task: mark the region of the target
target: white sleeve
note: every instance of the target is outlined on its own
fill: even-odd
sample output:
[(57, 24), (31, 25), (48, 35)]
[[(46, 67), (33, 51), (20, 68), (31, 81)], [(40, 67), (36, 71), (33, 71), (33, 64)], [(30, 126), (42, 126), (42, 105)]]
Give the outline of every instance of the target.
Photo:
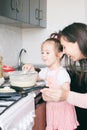
[(39, 75), (40, 79), (41, 79), (45, 80), (46, 78), (47, 70), (47, 66), (46, 68), (42, 68), (40, 72), (39, 71)]
[(59, 71), (57, 79), (58, 79), (58, 83), (60, 86), (64, 83), (66, 82), (70, 83), (71, 81), (70, 77), (67, 71), (65, 70), (67, 69), (62, 68), (64, 69), (62, 69)]

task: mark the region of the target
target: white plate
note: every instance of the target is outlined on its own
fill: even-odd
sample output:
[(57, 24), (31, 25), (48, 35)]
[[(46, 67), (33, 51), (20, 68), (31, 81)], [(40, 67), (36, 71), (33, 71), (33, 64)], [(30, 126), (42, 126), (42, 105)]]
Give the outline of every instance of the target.
[(4, 82), (5, 81), (4, 78), (0, 78), (0, 84), (1, 86)]

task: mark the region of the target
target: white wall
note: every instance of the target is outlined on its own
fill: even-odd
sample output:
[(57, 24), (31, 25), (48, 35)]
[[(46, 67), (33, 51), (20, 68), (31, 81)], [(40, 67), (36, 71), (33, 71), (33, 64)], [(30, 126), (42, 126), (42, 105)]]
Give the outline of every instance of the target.
[[(22, 57), (24, 62), (26, 63), (31, 62), (31, 63), (40, 64), (42, 63), (41, 56), (40, 47), (42, 42), (53, 32), (58, 31), (67, 25), (72, 23), (73, 22), (82, 22), (86, 23), (87, 21), (87, 0), (47, 0), (47, 28), (28, 28), (23, 29), (0, 24), (0, 55), (2, 55), (4, 64), (9, 65), (16, 65), (18, 62), (18, 55), (21, 48), (25, 48), (27, 50), (27, 54), (23, 54)], [(22, 45), (23, 42), (23, 47)]]
[(20, 50), (22, 46), (22, 40), (21, 29), (19, 28), (9, 26), (1, 24), (0, 25), (0, 54), (3, 58), (3, 64), (8, 65), (14, 65), (18, 64), (18, 55)]
[(67, 25), (72, 23), (73, 22), (82, 22), (86, 23), (87, 21), (87, 9), (86, 9), (87, 7), (86, 0), (47, 0), (47, 28), (43, 29), (32, 28), (30, 29), (23, 29), (22, 32), (23, 47), (26, 48), (27, 52), (28, 52), (26, 56), (23, 57), (23, 61), (26, 63), (28, 62), (37, 64), (41, 64), (42, 63), (40, 49), (41, 44), (50, 34), (50, 33), (61, 30), (63, 28)]

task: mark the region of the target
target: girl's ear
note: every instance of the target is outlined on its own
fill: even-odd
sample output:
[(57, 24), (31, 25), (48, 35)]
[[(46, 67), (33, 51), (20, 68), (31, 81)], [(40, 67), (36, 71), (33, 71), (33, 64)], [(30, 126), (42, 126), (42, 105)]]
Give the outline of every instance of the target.
[(61, 59), (62, 59), (64, 55), (64, 53), (63, 52), (59, 52), (58, 56), (60, 60)]

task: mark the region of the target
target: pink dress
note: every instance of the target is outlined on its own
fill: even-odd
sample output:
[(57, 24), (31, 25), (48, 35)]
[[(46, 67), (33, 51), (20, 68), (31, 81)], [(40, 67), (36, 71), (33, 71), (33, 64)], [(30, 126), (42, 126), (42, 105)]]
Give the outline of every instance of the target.
[[(47, 125), (46, 130), (72, 130), (76, 129), (79, 124), (77, 120), (76, 114), (74, 106), (65, 101), (61, 102), (47, 102), (46, 105), (46, 111), (47, 121)], [(48, 86), (51, 87), (59, 87), (57, 79), (58, 72), (54, 75), (56, 76), (47, 76), (46, 81)]]

